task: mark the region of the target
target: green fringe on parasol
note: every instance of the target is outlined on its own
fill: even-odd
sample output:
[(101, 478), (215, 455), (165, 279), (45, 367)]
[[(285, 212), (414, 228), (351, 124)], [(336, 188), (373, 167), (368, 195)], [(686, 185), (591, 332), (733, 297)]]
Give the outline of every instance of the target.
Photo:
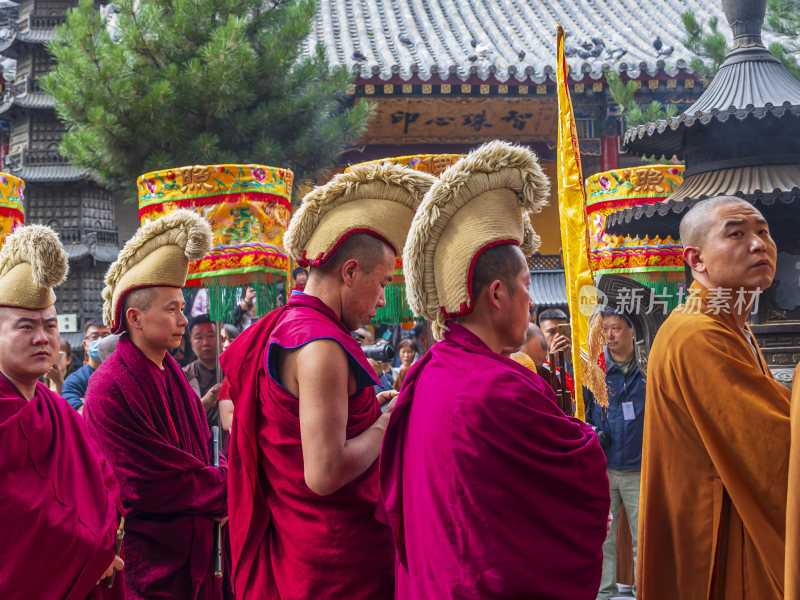
[[(687, 288), (683, 270), (675, 271), (651, 271), (627, 273), (626, 276), (633, 280), (646, 286), (651, 289), (653, 293), (657, 295), (656, 301), (667, 300), (667, 313), (671, 312), (683, 300), (685, 300)], [(654, 310), (663, 310), (663, 305), (659, 304), (654, 307)], [(642, 307), (646, 311), (648, 307)]]
[(278, 294), (278, 283), (283, 283), (284, 295), (286, 291), (286, 278), (284, 274), (262, 273), (252, 273), (245, 279), (235, 278), (209, 278), (203, 282), (203, 287), (208, 290), (209, 298), (209, 315), (212, 321), (230, 323), (234, 323), (234, 313), (236, 304), (243, 298), (247, 286), (253, 286), (256, 291), (255, 316), (260, 317), (279, 307)]
[(382, 308), (378, 308), (376, 316), (372, 321), (372, 325), (389, 324), (398, 324), (405, 321), (413, 320), (415, 316), (409, 307), (406, 298), (406, 291), (405, 282), (389, 284), (385, 289), (386, 306)]

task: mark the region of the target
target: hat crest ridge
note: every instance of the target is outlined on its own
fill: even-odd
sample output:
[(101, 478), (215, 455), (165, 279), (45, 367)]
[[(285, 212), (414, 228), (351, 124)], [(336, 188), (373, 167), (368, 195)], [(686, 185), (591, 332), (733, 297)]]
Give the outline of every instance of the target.
[(8, 236), (0, 251), (0, 277), (5, 276), (13, 267), (25, 262), (30, 264), (33, 283), (38, 287), (51, 288), (60, 285), (66, 278), (68, 271), (68, 256), (62, 245), (56, 232), (49, 227), (41, 225), (29, 225), (18, 228)]
[(291, 220), (284, 237), (284, 246), (288, 253), (297, 261), (302, 261), (309, 242), (325, 216), (332, 211), (357, 199), (360, 189), (376, 183), (381, 183), (398, 188), (406, 193), (393, 194), (392, 200), (405, 206), (412, 211), (416, 210), (424, 194), (436, 180), (432, 175), (394, 164), (365, 164), (353, 166), (348, 172), (338, 174), (323, 186), (318, 186), (304, 197), (300, 207)]
[(104, 300), (103, 317), (106, 324), (111, 325), (113, 321), (113, 300), (116, 286), (130, 269), (144, 258), (160, 247), (171, 245), (178, 246), (189, 261), (204, 258), (212, 249), (212, 233), (209, 224), (197, 213), (181, 209), (168, 214), (139, 228), (126, 244), (116, 260), (108, 269), (105, 279), (105, 287), (102, 294)]
[[(439, 297), (434, 266), (435, 247), (452, 218), (471, 201), (485, 193), (503, 189), (512, 191), (521, 210), (521, 220), (516, 226), (522, 234), (519, 240), (521, 250), (528, 257), (538, 246), (540, 241), (530, 225), (530, 215), (541, 211), (547, 204), (550, 185), (534, 153), (528, 148), (498, 140), (484, 144), (458, 163), (451, 165), (428, 191), (414, 217), (403, 256), (407, 287), (407, 299), (412, 310), (433, 321), (434, 334), (438, 339), (446, 326), (444, 303)], [(487, 239), (485, 243), (490, 244), (496, 240)], [(506, 198), (512, 202), (513, 195)]]

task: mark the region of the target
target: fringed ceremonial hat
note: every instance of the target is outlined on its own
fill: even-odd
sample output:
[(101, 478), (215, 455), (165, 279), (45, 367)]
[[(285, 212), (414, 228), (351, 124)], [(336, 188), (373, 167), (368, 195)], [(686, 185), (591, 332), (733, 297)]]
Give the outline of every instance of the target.
[(122, 308), (125, 294), (136, 289), (151, 287), (171, 287), (182, 288), (186, 281), (190, 261), (202, 258), (211, 250), (212, 236), (210, 225), (196, 213), (185, 210), (177, 210), (139, 228), (122, 250), (117, 260), (110, 266), (105, 279), (106, 286), (103, 291), (104, 304), (103, 315), (105, 323), (112, 328), (112, 333), (120, 333), (123, 322)]
[(409, 305), (417, 313), (432, 321), (434, 338), (440, 339), (447, 320), (468, 314), (472, 310), (471, 277), (476, 259), (485, 250), (494, 246), (510, 243), (518, 245), (527, 257), (538, 248), (540, 240), (531, 227), (529, 214), (539, 212), (547, 203), (549, 181), (539, 165), (536, 155), (526, 148), (499, 141), (493, 141), (478, 148), (461, 161), (449, 167), (427, 193), (414, 218), (403, 256)]
[(37, 310), (48, 308), (55, 303), (56, 297), (52, 288), (62, 283), (68, 273), (68, 256), (62, 246), (57, 234), (49, 227), (38, 225), (30, 225), (17, 228), (12, 234), (7, 237), (0, 251), (0, 306)]
[(423, 196), (436, 179), (430, 175), (397, 165), (368, 164), (352, 167), (348, 172), (336, 175), (327, 185), (316, 188), (304, 197), (301, 207), (291, 220), (284, 239), (285, 248), (300, 266), (324, 266), (331, 259), (342, 242), (354, 233), (366, 232), (386, 242), (397, 255), (402, 252), (411, 222)]

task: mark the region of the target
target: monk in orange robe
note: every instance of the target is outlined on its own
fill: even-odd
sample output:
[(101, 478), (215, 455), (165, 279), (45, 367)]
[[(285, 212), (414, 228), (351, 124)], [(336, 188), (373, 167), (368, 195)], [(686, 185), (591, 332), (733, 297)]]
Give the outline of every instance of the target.
[(786, 528), (786, 559), (785, 600), (800, 600), (800, 499), (797, 494), (800, 490), (800, 364), (795, 370), (792, 394), (791, 425), (791, 446), (788, 482), (788, 502)]
[(700, 202), (683, 217), (680, 233), (686, 261), (695, 279), (684, 304), (674, 310), (657, 334), (649, 359), (639, 521), (638, 597), (643, 600), (748, 599), (783, 598), (790, 427), (790, 391), (773, 379), (746, 321), (759, 291), (767, 288), (774, 278), (777, 250), (764, 217), (750, 204), (738, 198), (718, 197)]

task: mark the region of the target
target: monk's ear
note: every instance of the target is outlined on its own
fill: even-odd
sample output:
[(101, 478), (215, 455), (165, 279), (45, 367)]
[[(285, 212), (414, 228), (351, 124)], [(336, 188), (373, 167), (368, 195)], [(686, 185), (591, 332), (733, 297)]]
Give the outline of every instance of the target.
[(140, 329), (143, 327), (141, 322), (143, 313), (138, 309), (133, 307), (129, 307), (125, 313), (125, 319), (129, 327), (135, 329)]
[(503, 283), (498, 279), (491, 282), (487, 288), (488, 300), (491, 306), (501, 311), (501, 296), (504, 291), (507, 292), (504, 288)]
[(347, 287), (351, 287), (354, 281), (355, 275), (359, 268), (359, 264), (357, 259), (352, 258), (347, 260), (342, 266), (341, 272), (343, 281)]
[(700, 248), (691, 246), (684, 247), (683, 256), (685, 261), (693, 271), (700, 273), (706, 272), (707, 269), (702, 257)]

